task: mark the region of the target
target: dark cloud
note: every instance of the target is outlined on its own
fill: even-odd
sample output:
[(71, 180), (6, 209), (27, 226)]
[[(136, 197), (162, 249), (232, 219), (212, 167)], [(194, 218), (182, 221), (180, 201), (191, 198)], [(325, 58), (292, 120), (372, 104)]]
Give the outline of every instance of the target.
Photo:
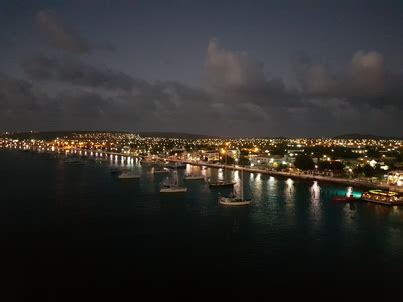
[(330, 68), (322, 64), (314, 63), (307, 55), (298, 55), (292, 60), (292, 64), (301, 92), (302, 97), (310, 100), (310, 103), (316, 103), (315, 100), (322, 102), (332, 100), (343, 100), (353, 106), (359, 106), (366, 104), (375, 107), (393, 106), (397, 108), (403, 109), (403, 76), (386, 69), (383, 56), (379, 53), (374, 51), (367, 52), (361, 51), (357, 51), (347, 66), (337, 72), (332, 71)]
[(0, 74), (0, 111), (5, 112), (10, 112), (17, 113), (23, 111), (36, 111), (40, 109), (41, 105), (38, 97), (35, 93), (31, 84), (26, 80), (8, 77)]
[(43, 56), (37, 56), (28, 60), (23, 63), (23, 68), (25, 72), (31, 79), (40, 80), (57, 81), (67, 83), (74, 85), (112, 89), (118, 89), (129, 90), (136, 86), (136, 87), (147, 86), (146, 82), (142, 80), (134, 78), (126, 74), (120, 72), (116, 72), (105, 68), (97, 68), (93, 66), (74, 59), (69, 59), (65, 58), (60, 60)]
[(105, 68), (98, 68), (80, 61), (71, 59), (56, 59), (43, 56), (36, 56), (22, 63), (26, 74), (33, 80), (39, 81), (56, 82), (70, 85), (97, 89), (101, 89), (105, 91), (117, 91), (118, 97), (124, 100), (130, 100), (136, 103), (140, 103), (148, 108), (170, 109), (174, 109), (184, 102), (203, 102), (210, 101), (210, 97), (204, 90), (190, 87), (174, 81), (157, 81), (153, 83)]
[(303, 53), (299, 53), (291, 59), (293, 71), (294, 72), (300, 89), (306, 95), (317, 97), (334, 97), (340, 89), (339, 83), (336, 79), (336, 76), (329, 71), (328, 67), (321, 64), (314, 64), (311, 59), (307, 54)]
[(245, 53), (238, 53), (227, 50), (219, 46), (217, 40), (211, 40), (208, 44), (206, 65), (208, 90), (219, 100), (224, 102), (252, 104), (258, 105), (262, 107), (281, 106), (291, 107), (296, 106), (301, 106), (300, 99), (295, 90), (287, 89), (281, 78), (275, 78), (267, 80), (264, 73), (263, 64), (256, 61)]
[(53, 13), (49, 11), (42, 10), (37, 13), (35, 20), (36, 24), (39, 29), (46, 37), (49, 43), (54, 47), (65, 51), (71, 53), (76, 54), (80, 54), (85, 53), (89, 51), (89, 46), (87, 41), (83, 39), (80, 35), (69, 28), (57, 17)]
[[(39, 127), (59, 129), (152, 130), (192, 132), (226, 135), (289, 135), (314, 136), (325, 132), (330, 135), (353, 131), (395, 133), (403, 126), (402, 113), (402, 77), (393, 74), (385, 68), (383, 56), (378, 53), (357, 51), (347, 66), (335, 72), (327, 65), (315, 63), (307, 55), (300, 55), (293, 59), (293, 67), (299, 86), (292, 89), (286, 86), (281, 78), (266, 79), (263, 66), (245, 53), (238, 53), (223, 49), (214, 39), (207, 48), (206, 73), (206, 86), (197, 88), (174, 81), (158, 81), (152, 82), (106, 68), (97, 67), (69, 57), (58, 57), (36, 56), (23, 63), (23, 69), (31, 81), (3, 77), (0, 82), (0, 125), (35, 125), (34, 130)], [(40, 88), (55, 85), (61, 88), (52, 97), (40, 92)], [(389, 122), (378, 126), (380, 119)]]

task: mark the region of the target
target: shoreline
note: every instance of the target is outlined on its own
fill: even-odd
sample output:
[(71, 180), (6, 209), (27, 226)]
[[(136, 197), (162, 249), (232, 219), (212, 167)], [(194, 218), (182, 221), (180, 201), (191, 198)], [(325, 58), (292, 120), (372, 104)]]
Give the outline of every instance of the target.
[[(215, 168), (222, 168), (239, 170), (243, 170), (247, 172), (254, 173), (259, 173), (274, 176), (276, 176), (306, 180), (318, 181), (330, 183), (335, 183), (343, 185), (348, 185), (363, 188), (374, 189), (391, 190), (392, 188), (387, 184), (370, 182), (363, 180), (329, 177), (331, 176), (314, 175), (299, 173), (287, 172), (275, 171), (263, 169), (235, 166), (232, 165), (216, 164), (195, 161), (183, 160), (169, 159), (169, 161), (173, 161), (186, 163), (192, 165), (199, 166), (203, 166)], [(393, 187), (393, 191), (401, 193), (403, 192), (403, 188)]]
[[(370, 182), (365, 180), (343, 178), (339, 178), (328, 176), (306, 174), (300, 173), (276, 171), (247, 167), (243, 167), (236, 165), (229, 165), (210, 163), (203, 162), (192, 160), (168, 159), (155, 156), (156, 161), (157, 160), (176, 162), (180, 162), (196, 166), (204, 166), (214, 168), (222, 168), (238, 170), (243, 170), (252, 173), (259, 173), (273, 176), (277, 176), (289, 178), (292, 178), (310, 181), (319, 181), (328, 183), (332, 183), (370, 189), (378, 189), (396, 191), (394, 192), (403, 193), (403, 187), (391, 186), (385, 183)], [(87, 152), (107, 154), (128, 157), (139, 157), (128, 154), (117, 152), (101, 151), (81, 149), (72, 149), (77, 152)], [(53, 151), (50, 153), (58, 153), (57, 151)], [(31, 150), (29, 151), (39, 152), (36, 150)]]

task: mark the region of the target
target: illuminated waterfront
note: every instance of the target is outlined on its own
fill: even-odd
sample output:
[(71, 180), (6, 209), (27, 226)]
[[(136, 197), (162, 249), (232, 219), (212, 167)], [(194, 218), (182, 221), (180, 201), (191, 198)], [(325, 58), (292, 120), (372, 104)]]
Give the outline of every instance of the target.
[[(169, 176), (151, 173), (151, 166), (116, 156), (105, 162), (88, 160), (82, 165), (70, 165), (63, 162), (63, 158), (43, 158), (41, 154), (1, 150), (0, 157), (2, 164), (1, 195), (2, 244), (8, 256), (10, 268), (16, 269), (24, 276), (25, 286), (40, 287), (44, 285), (58, 287), (61, 279), (64, 287), (84, 286), (90, 281), (101, 286), (126, 280), (136, 281), (151, 280), (156, 284), (178, 280), (200, 280), (202, 274), (210, 275), (208, 282), (216, 283), (218, 276), (236, 283), (238, 274), (247, 275), (251, 278), (276, 276), (276, 282), (297, 281), (307, 274), (312, 282), (319, 282), (323, 278), (328, 282), (385, 282), (391, 278), (398, 280), (403, 267), (403, 210), (396, 207), (387, 208), (369, 203), (337, 204), (331, 202), (332, 196), (345, 194), (349, 188), (305, 181), (300, 181), (253, 173), (244, 173), (245, 195), (255, 199), (250, 208), (221, 208), (217, 201), (218, 196), (229, 191), (212, 191), (204, 181), (184, 181), (189, 191), (184, 195), (164, 196), (159, 194), (159, 185)], [(123, 183), (109, 172), (112, 166), (125, 166), (141, 174), (141, 179)], [(224, 177), (224, 171), (188, 165), (181, 175), (186, 172), (199, 173), (213, 179)], [(229, 170), (227, 176), (239, 183), (240, 172)], [(353, 188), (353, 194), (361, 194), (359, 190)], [(21, 259), (18, 255), (30, 255)]]

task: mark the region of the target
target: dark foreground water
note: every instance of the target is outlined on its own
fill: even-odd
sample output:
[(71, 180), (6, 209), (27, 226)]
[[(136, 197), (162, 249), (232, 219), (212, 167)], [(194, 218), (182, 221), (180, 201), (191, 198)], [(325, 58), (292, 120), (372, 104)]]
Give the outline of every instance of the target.
[[(67, 164), (56, 158), (48, 159), (38, 154), (0, 150), (0, 215), (1, 283), (10, 297), (29, 299), (38, 295), (57, 300), (68, 297), (72, 290), (82, 290), (90, 297), (101, 296), (106, 288), (116, 295), (123, 289), (136, 296), (139, 291), (151, 295), (165, 293), (186, 297), (191, 289), (190, 301), (214, 288), (225, 296), (270, 297), (274, 289), (283, 291), (284, 297), (295, 289), (302, 294), (317, 295), (322, 292), (324, 296), (344, 295), (347, 289), (360, 291), (358, 295), (385, 292), (400, 293), (402, 287), (403, 255), (403, 209), (365, 203), (349, 204), (335, 204), (330, 201), (334, 194), (344, 194), (348, 188), (300, 181), (294, 181), (257, 174), (244, 173), (245, 196), (253, 196), (254, 204), (245, 208), (225, 208), (216, 203), (220, 191), (212, 191), (204, 181), (185, 181), (188, 192), (181, 195), (160, 195), (158, 188), (166, 176), (150, 174), (151, 166), (129, 163), (129, 167), (141, 173), (141, 180), (120, 181), (110, 173), (111, 164), (124, 164), (118, 159), (104, 163), (87, 160), (83, 165)], [(221, 171), (206, 169), (200, 171), (210, 178), (223, 177)], [(229, 177), (235, 177), (239, 184), (240, 172), (227, 171)], [(199, 172), (201, 168), (188, 166), (188, 171)]]

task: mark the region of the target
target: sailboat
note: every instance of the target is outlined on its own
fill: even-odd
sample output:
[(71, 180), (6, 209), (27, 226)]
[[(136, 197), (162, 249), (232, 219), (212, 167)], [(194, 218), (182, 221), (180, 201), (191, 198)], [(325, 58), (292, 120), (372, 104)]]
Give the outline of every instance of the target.
[(160, 193), (175, 193), (186, 192), (187, 190), (187, 188), (186, 187), (182, 187), (178, 185), (178, 176), (177, 165), (175, 168), (175, 179), (174, 184), (163, 184), (160, 189)]
[(235, 191), (233, 191), (231, 195), (227, 197), (222, 196), (220, 197), (219, 198), (219, 203), (223, 205), (232, 206), (240, 206), (249, 205), (252, 201), (252, 199), (246, 199), (244, 198), (243, 189), (243, 167), (242, 169), (242, 175), (240, 185), (241, 196), (239, 197), (236, 196)]
[(226, 181), (226, 172), (227, 160), (227, 156), (225, 153), (225, 157), (224, 174), (224, 180), (218, 180), (215, 182), (209, 182), (209, 187), (212, 188), (233, 188), (235, 183), (231, 181)]
[(120, 179), (139, 179), (140, 177), (140, 175), (136, 174), (132, 171), (124, 171), (122, 172), (118, 175), (119, 180)]
[(153, 168), (152, 171), (153, 174), (155, 174), (168, 173), (169, 171), (167, 169), (163, 168)]
[(198, 174), (187, 173), (184, 175), (184, 179), (187, 180), (203, 180), (205, 178), (204, 175), (200, 175), (202, 174), (198, 175)]

